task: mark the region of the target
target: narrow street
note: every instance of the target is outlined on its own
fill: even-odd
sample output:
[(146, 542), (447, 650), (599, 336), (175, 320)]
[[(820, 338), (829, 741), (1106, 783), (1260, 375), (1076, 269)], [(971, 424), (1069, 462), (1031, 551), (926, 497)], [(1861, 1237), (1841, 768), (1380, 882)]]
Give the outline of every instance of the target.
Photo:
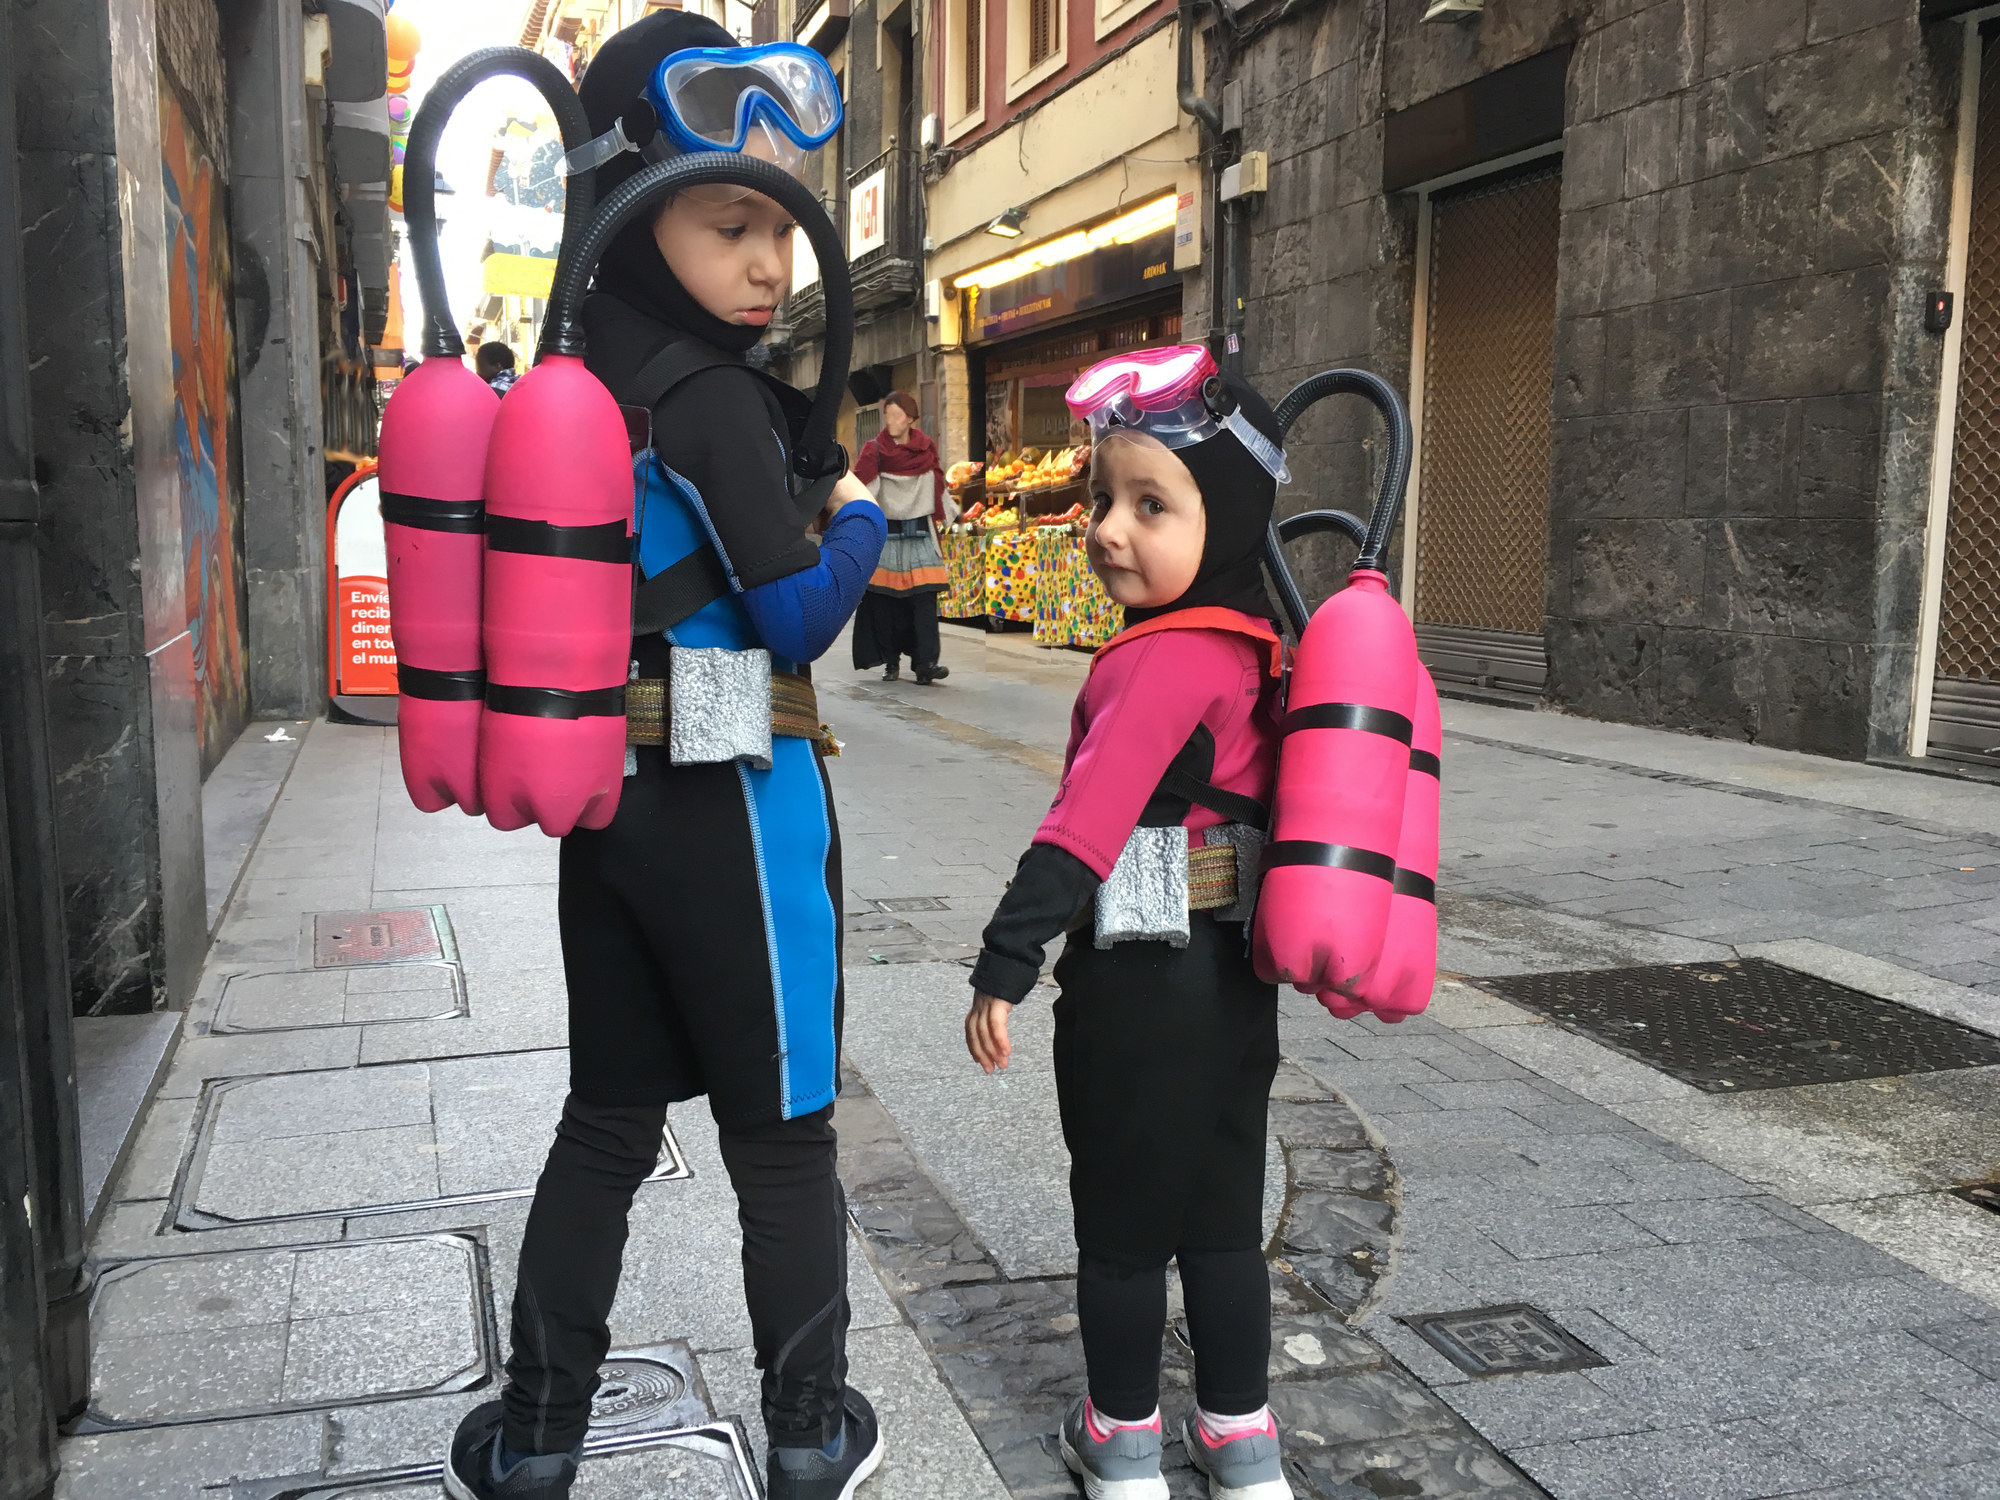
[[(2000, 1173), (2000, 803), (1991, 786), (1568, 718), (1447, 702), (1443, 982), (1428, 1012), (1398, 1027), (1337, 1020), (1288, 991), (1268, 1162), (1274, 1397), (1302, 1496), (1642, 1497), (1991, 1497), (2000, 1453), (2000, 1217), (1950, 1190)], [(248, 732), (242, 786), (210, 784), (250, 847), (166, 1075), (100, 1218), (91, 1412), (62, 1448), (67, 1500), (435, 1495), (439, 1454), (459, 1415), (494, 1389), (526, 1204), (566, 1086), (552, 841), (410, 807), (387, 729), (293, 725), (295, 752)], [(927, 689), (847, 671), (843, 643), (820, 666), (822, 705), (845, 749), (831, 765), (845, 841), (848, 1078), (838, 1114), (851, 1213), (852, 1378), (882, 1411), (890, 1456), (864, 1498), (1073, 1496), (1047, 1436), (1083, 1380), (1045, 987), (1017, 1010), (1015, 1067), (989, 1080), (966, 1059), (960, 1028), (977, 936), (1050, 797), (1085, 656), (949, 628), (949, 683)], [(639, 1196), (580, 1496), (755, 1497), (763, 1463), (732, 1197), (700, 1102), (674, 1109), (658, 1171)], [(1658, 1039), (1605, 1044), (1535, 985), (1535, 975), (1679, 965), (1727, 990), (1749, 973), (1829, 980), (1898, 1008), (1769, 1066), (1835, 1068), (1837, 1082), (1742, 1076), (1697, 1086), (1643, 1060)], [(1921, 1041), (1927, 1070), (1880, 1073), (1870, 1050)], [(1189, 1400), (1189, 1363), (1168, 1335), (1168, 1419)], [(1168, 1448), (1175, 1496), (1203, 1494), (1177, 1445)], [(1478, 1309), (1477, 1321), (1419, 1336), (1423, 1316)], [(1666, 1047), (1683, 1075), (1710, 1065)]]

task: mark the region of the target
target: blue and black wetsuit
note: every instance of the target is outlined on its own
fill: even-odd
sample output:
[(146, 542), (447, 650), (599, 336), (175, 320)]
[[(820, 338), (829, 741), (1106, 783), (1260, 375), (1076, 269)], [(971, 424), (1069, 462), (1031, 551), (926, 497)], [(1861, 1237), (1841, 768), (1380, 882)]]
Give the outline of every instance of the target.
[[(744, 1224), (744, 1277), (771, 1441), (778, 1446), (822, 1446), (839, 1432), (846, 1320), (846, 1223), (831, 1122), (842, 1016), (840, 844), (831, 793), (815, 740), (776, 737), (768, 770), (742, 762), (674, 766), (665, 748), (638, 747), (612, 824), (563, 839), (558, 903), (569, 1006), (571, 1093), (526, 1227), (506, 1391), (506, 1444), (518, 1452), (566, 1450), (582, 1439), (618, 1276), (631, 1197), (656, 1161), (667, 1104), (707, 1095)], [(778, 671), (808, 669), (852, 615), (881, 550), (885, 523), (872, 502), (845, 506), (815, 545), (790, 494), (787, 415), (763, 376), (734, 365), (701, 371), (670, 390), (652, 411), (656, 467), (640, 477), (640, 563), (649, 575), (697, 545), (719, 553), (731, 590), (668, 632), (633, 641), (639, 677), (666, 678), (673, 647), (767, 648)], [(592, 369), (622, 401), (650, 357), (684, 334), (601, 292), (584, 305)]]

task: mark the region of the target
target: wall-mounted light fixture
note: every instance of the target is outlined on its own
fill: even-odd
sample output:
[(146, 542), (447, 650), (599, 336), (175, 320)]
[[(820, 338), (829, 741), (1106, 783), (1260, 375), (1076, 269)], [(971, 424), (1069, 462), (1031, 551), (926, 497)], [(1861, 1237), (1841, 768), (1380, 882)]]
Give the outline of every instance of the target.
[(1013, 206), (997, 216), (987, 227), (986, 232), (1004, 238), (1019, 238), (1023, 232), (1022, 226), (1027, 216), (1024, 209)]
[(967, 272), (954, 278), (950, 285), (960, 290), (990, 288), (1110, 245), (1126, 244), (1175, 225), (1178, 195), (1171, 193), (1087, 230), (1077, 230), (1033, 246), (1013, 256)]
[(1423, 17), (1424, 22), (1460, 22), (1477, 19), (1483, 11), (1484, 0), (1432, 0)]

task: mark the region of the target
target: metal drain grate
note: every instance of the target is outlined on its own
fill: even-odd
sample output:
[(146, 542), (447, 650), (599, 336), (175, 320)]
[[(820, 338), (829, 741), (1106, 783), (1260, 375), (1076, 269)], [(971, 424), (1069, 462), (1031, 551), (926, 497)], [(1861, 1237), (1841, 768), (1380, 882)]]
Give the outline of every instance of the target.
[(950, 910), (943, 898), (932, 896), (911, 896), (892, 898), (874, 898), (871, 903), (879, 911), (886, 913)]
[(1954, 1195), (1975, 1206), (2000, 1215), (2000, 1181), (1970, 1184), (1952, 1190)]
[(2000, 1038), (1764, 960), (1749, 960), (1513, 976), (1479, 981), (1484, 988), (1707, 1092), (1737, 1092), (2000, 1065)]
[(1560, 1372), (1606, 1366), (1609, 1362), (1536, 1308), (1524, 1303), (1409, 1317), (1399, 1319), (1458, 1367), (1473, 1376)]
[(436, 905), (418, 908), (316, 913), (311, 922), (312, 967), (391, 964), (425, 960), (456, 959), (443, 906)]

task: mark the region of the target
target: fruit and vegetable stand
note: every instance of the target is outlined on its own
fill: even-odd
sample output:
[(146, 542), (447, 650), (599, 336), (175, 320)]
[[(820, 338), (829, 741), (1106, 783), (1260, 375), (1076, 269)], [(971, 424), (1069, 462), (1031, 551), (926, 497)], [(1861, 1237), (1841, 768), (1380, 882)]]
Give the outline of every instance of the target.
[(988, 469), (975, 463), (954, 465), (947, 475), (960, 506), (960, 519), (940, 537), (949, 583), (939, 611), (945, 617), (1031, 624), (1037, 645), (1097, 647), (1110, 638), (1122, 624), (1122, 611), (1108, 598), (1087, 563), (1082, 536), (1087, 489), (1080, 477), (1088, 450), (1069, 449), (1038, 459), (1009, 459)]

